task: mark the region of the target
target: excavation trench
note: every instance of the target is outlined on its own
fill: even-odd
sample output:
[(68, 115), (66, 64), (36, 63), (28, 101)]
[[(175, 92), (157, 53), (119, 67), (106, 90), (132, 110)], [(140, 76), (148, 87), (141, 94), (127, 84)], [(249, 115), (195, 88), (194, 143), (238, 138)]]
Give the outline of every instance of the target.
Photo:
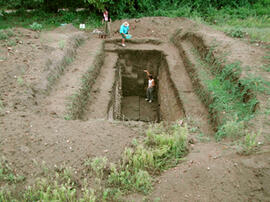
[[(156, 50), (122, 50), (118, 52), (117, 71), (116, 78), (116, 84), (114, 88), (114, 93), (109, 112), (109, 117), (116, 119), (141, 121), (152, 122), (159, 122), (160, 120), (173, 121), (180, 118), (184, 115), (181, 104), (176, 93), (175, 87), (174, 87), (169, 75), (167, 62), (163, 53)], [(148, 79), (146, 73), (143, 71), (146, 69), (153, 75), (155, 82), (154, 99), (154, 103), (149, 103), (145, 100), (146, 96), (146, 90), (148, 83)]]
[[(117, 53), (117, 58), (116, 62), (108, 62), (106, 56), (104, 64), (110, 64), (110, 69), (114, 69), (114, 79), (111, 84), (111, 89), (106, 91), (110, 94), (110, 100), (107, 101), (107, 110), (103, 117), (96, 117), (93, 110), (91, 111), (86, 111), (91, 107), (85, 108), (84, 114), (92, 115), (90, 117), (120, 120), (145, 121), (146, 122), (158, 122), (162, 120), (169, 121), (174, 121), (183, 117), (184, 115), (179, 96), (177, 96), (177, 91), (170, 77), (167, 62), (163, 52), (155, 50), (117, 50), (114, 54)], [(154, 100), (151, 104), (145, 100), (146, 96), (146, 90), (148, 83), (148, 79), (146, 74), (143, 70), (147, 69), (153, 76), (155, 80)], [(90, 99), (97, 99), (98, 96), (102, 96), (103, 89), (92, 89), (89, 103), (96, 106), (92, 106), (98, 109), (100, 104)], [(96, 79), (96, 81), (101, 83), (107, 82), (106, 75), (100, 75)], [(99, 81), (99, 77), (104, 77), (102, 81)], [(101, 73), (103, 68), (109, 68), (102, 66), (101, 68)], [(109, 51), (105, 55), (112, 54)], [(97, 86), (101, 86), (99, 83)]]

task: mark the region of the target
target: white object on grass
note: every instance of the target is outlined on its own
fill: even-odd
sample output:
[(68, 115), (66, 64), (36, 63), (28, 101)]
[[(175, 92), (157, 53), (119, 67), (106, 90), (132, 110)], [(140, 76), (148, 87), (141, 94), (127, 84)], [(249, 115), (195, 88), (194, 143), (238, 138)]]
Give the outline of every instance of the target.
[(85, 24), (80, 24), (80, 29), (85, 29)]

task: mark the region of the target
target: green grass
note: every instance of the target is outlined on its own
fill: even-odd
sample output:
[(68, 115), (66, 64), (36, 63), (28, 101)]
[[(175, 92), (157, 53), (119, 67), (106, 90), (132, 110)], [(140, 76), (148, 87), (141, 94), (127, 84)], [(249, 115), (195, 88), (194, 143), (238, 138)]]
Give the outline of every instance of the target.
[[(255, 106), (258, 102), (252, 93), (260, 92), (265, 90), (265, 87), (263, 83), (260, 79), (252, 78), (241, 79), (239, 82), (241, 85), (239, 86), (238, 82), (233, 81), (238, 76), (234, 75), (241, 69), (238, 63), (226, 65), (222, 71), (217, 73), (215, 78), (210, 80), (205, 81), (208, 89), (213, 97), (213, 103), (209, 106), (212, 111), (217, 112), (222, 115), (220, 117), (218, 130), (216, 134), (216, 138), (220, 139), (224, 137), (231, 137), (242, 136), (244, 132), (244, 125), (243, 121), (245, 122), (249, 120), (254, 117), (254, 113), (253, 113)], [(248, 96), (251, 97), (247, 102), (242, 101)]]
[[(212, 7), (205, 10), (194, 9), (187, 5), (176, 7), (173, 5), (168, 7), (167, 5), (159, 9), (149, 10), (145, 13), (136, 12), (135, 17), (155, 16), (178, 17), (188, 17), (200, 23), (204, 23), (210, 25), (214, 28), (226, 32), (233, 32), (233, 30), (237, 30), (243, 33), (247, 33), (251, 41), (259, 41), (270, 42), (270, 18), (266, 8), (261, 6), (232, 8), (228, 7), (225, 7), (218, 10)], [(77, 27), (82, 23), (86, 24), (86, 29), (93, 29), (101, 26), (101, 17), (93, 12), (83, 11), (77, 12), (61, 11), (56, 14), (45, 13), (44, 11), (34, 11), (36, 12), (15, 13), (5, 14), (0, 21), (0, 29), (5, 29), (15, 27), (23, 27), (36, 30), (46, 29), (44, 30), (52, 29), (61, 25), (71, 23)], [(121, 16), (113, 16), (114, 19), (121, 18), (121, 19), (130, 17), (128, 13)], [(1, 36), (0, 32), (0, 39), (7, 36)]]
[(12, 183), (16, 183), (20, 182), (24, 180), (24, 176), (19, 175), (15, 173), (11, 167), (11, 166), (7, 160), (3, 158), (1, 158), (0, 161), (0, 182), (3, 181), (3, 182)]
[(0, 30), (0, 40), (3, 40), (8, 39), (8, 35), (2, 30)]
[(256, 150), (259, 145), (257, 141), (258, 134), (254, 133), (247, 133), (243, 139), (239, 144), (240, 147), (238, 153), (245, 155), (248, 155), (256, 151)]
[(165, 127), (161, 124), (156, 124), (149, 128), (146, 133), (146, 138), (143, 143), (137, 144), (134, 145), (134, 148), (127, 148), (124, 153), (122, 159), (122, 164), (118, 166), (111, 165), (111, 173), (108, 178), (108, 181), (111, 186), (115, 187), (115, 186), (119, 187), (121, 191), (125, 192), (132, 191), (138, 191), (147, 194), (152, 188), (152, 184), (153, 180), (151, 176), (159, 173), (168, 168), (175, 166), (179, 161), (187, 152), (187, 127), (182, 127), (175, 123), (169, 127)]
[(246, 125), (252, 118), (256, 116), (255, 107), (258, 102), (256, 95), (260, 93), (266, 94), (270, 94), (270, 83), (259, 77), (247, 74), (244, 78), (239, 79), (242, 71), (242, 68), (239, 62), (223, 65), (226, 64), (226, 55), (222, 56), (223, 57), (213, 59), (212, 54), (216, 46), (212, 46), (203, 61), (201, 59), (199, 55), (196, 51), (194, 53), (197, 58), (199, 66), (198, 76), (200, 81), (202, 81), (204, 90), (199, 89), (197, 93), (204, 99), (205, 96), (210, 98), (204, 100), (208, 106), (209, 112), (211, 114), (211, 118), (217, 127), (217, 131), (215, 135), (217, 140), (221, 140), (223, 138), (228, 137), (235, 139), (245, 136), (247, 134)]
[[(217, 58), (213, 58), (212, 53), (216, 47), (214, 44), (202, 61), (198, 52), (194, 51), (198, 61), (196, 67), (198, 70), (197, 76), (202, 83), (202, 89), (197, 89), (198, 94), (208, 107), (209, 112), (211, 115), (211, 119), (215, 125), (217, 130), (215, 136), (218, 141), (225, 137), (229, 137), (235, 139), (245, 135), (246, 124), (245, 123), (254, 117), (254, 110), (258, 101), (255, 96), (259, 92), (265, 92), (267, 89), (267, 84), (261, 78), (256, 78), (251, 75), (245, 78), (239, 79), (242, 69), (239, 62), (228, 64), (226, 64), (226, 55)], [(250, 98), (246, 100), (247, 96)]]
[[(76, 181), (74, 177), (75, 175), (74, 171), (70, 168), (63, 168), (58, 170), (53, 174), (46, 176), (48, 177), (41, 178), (36, 181), (34, 185), (28, 187), (24, 193), (23, 192), (23, 197), (24, 201), (78, 201), (76, 200), (83, 201), (95, 201), (95, 194), (93, 190), (89, 189), (80, 189), (79, 185)], [(79, 196), (80, 193), (80, 198)]]
[(233, 37), (237, 37), (240, 35), (236, 32), (241, 33), (242, 37), (246, 36), (250, 38), (251, 42), (256, 41), (270, 42), (270, 17), (268, 16), (250, 16), (248, 17), (243, 19), (239, 18), (230, 18), (226, 20), (218, 21), (214, 24), (209, 23), (213, 26), (212, 27), (218, 30), (223, 31), (226, 33), (231, 33), (233, 34), (228, 34)]
[(11, 37), (17, 36), (16, 35), (12, 29), (3, 29), (5, 30), (0, 30), (0, 40), (6, 40), (10, 38)]
[(58, 42), (59, 46), (59, 47), (62, 51), (65, 47), (66, 45), (66, 42), (63, 40), (62, 40)]
[[(74, 12), (62, 11), (58, 13), (54, 14), (50, 13), (46, 13), (43, 11), (34, 11), (36, 12), (14, 13), (6, 14), (0, 21), (0, 29), (6, 29), (16, 27), (24, 27), (29, 29), (38, 30), (50, 30), (57, 27), (61, 26), (63, 24), (67, 24), (72, 23), (74, 26), (79, 27), (79, 24), (84, 23), (86, 24), (86, 29), (92, 29), (101, 26), (101, 22), (100, 17), (93, 13), (90, 13), (86, 11)], [(0, 39), (7, 36), (2, 36), (0, 31)]]
[(42, 25), (36, 22), (32, 22), (34, 23), (30, 25), (30, 28), (35, 31), (39, 31), (42, 30)]

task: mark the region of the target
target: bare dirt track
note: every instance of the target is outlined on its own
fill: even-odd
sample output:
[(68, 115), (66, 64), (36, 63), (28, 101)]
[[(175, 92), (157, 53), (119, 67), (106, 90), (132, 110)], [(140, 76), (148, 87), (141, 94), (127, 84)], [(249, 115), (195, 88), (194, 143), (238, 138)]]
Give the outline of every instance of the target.
[[(25, 176), (26, 180), (22, 182), (22, 186), (31, 184), (37, 176), (42, 175), (42, 161), (50, 168), (59, 165), (71, 166), (80, 174), (85, 160), (89, 158), (105, 156), (112, 162), (118, 162), (125, 147), (129, 146), (134, 138), (139, 138), (148, 125), (147, 119), (168, 121), (185, 120), (190, 126), (190, 152), (178, 166), (164, 172), (161, 176), (157, 176), (153, 191), (147, 196), (132, 194), (126, 196), (126, 201), (141, 201), (145, 199), (167, 201), (270, 201), (270, 155), (269, 139), (270, 133), (269, 116), (259, 112), (248, 128), (260, 133), (259, 141), (264, 144), (257, 153), (247, 156), (237, 154), (235, 145), (229, 139), (216, 144), (213, 136), (216, 126), (209, 113), (207, 102), (212, 99), (199, 97), (196, 90), (204, 87), (200, 80), (195, 80), (196, 70), (194, 49), (198, 51), (201, 57), (205, 56), (213, 43), (218, 44), (213, 55), (214, 59), (226, 52), (228, 62), (240, 61), (243, 69), (239, 78), (244, 78), (251, 74), (260, 76), (270, 82), (270, 74), (259, 67), (267, 63), (263, 57), (268, 51), (261, 47), (256, 47), (244, 41), (229, 38), (225, 34), (183, 18), (153, 18), (129, 19), (131, 33), (134, 38), (126, 43), (127, 47), (121, 48), (118, 30), (123, 21), (117, 21), (111, 24), (112, 37), (104, 41), (93, 34), (80, 31), (70, 25), (39, 33), (21, 28), (14, 29), (16, 45), (9, 47), (6, 41), (0, 41), (0, 157), (4, 156), (11, 164), (15, 172)], [(155, 76), (158, 86), (153, 107), (149, 110), (150, 104), (143, 100), (145, 83), (144, 69), (149, 69)], [(269, 95), (258, 94), (259, 105), (257, 112), (263, 111), (269, 104)], [(123, 108), (120, 101), (124, 98), (126, 102), (132, 100), (131, 107)], [(148, 112), (149, 118), (141, 112)], [(126, 119), (125, 114), (131, 114)]]

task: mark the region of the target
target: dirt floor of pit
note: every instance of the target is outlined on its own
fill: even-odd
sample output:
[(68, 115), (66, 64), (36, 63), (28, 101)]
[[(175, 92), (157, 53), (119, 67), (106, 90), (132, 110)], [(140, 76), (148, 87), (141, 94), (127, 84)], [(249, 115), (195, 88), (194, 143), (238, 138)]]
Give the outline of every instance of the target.
[[(10, 162), (15, 172), (23, 175), (27, 178), (23, 185), (31, 184), (36, 177), (42, 174), (42, 161), (46, 162), (48, 167), (63, 164), (74, 167), (80, 174), (85, 160), (97, 156), (107, 156), (111, 162), (116, 162), (120, 157), (125, 147), (129, 145), (133, 138), (138, 137), (147, 126), (143, 123), (108, 121), (94, 118), (102, 118), (102, 116), (90, 117), (88, 121), (73, 120), (67, 121), (62, 119), (65, 108), (65, 101), (79, 86), (80, 77), (91, 62), (91, 54), (100, 48), (100, 40), (94, 35), (88, 33), (85, 43), (80, 46), (72, 63), (67, 66), (65, 71), (53, 85), (48, 94), (40, 94), (35, 86), (40, 83), (47, 65), (48, 57), (54, 59), (63, 53), (63, 45), (75, 34), (86, 35), (71, 26), (43, 33), (39, 33), (20, 28), (14, 30), (18, 39), (15, 46), (9, 48), (6, 41), (1, 41), (0, 52), (0, 98), (1, 102), (0, 131), (0, 154)], [(159, 199), (165, 201), (269, 201), (270, 193), (269, 189), (270, 175), (269, 143), (264, 139), (264, 144), (259, 153), (249, 156), (240, 156), (236, 154), (234, 145), (217, 143), (206, 133), (205, 137), (207, 141), (203, 143), (201, 138), (193, 142), (191, 151), (184, 161), (176, 167), (163, 173), (158, 179), (151, 194), (147, 196), (150, 200)], [(169, 42), (172, 35), (175, 31), (180, 29), (200, 34), (210, 41), (215, 39), (220, 42), (220, 50), (224, 49), (230, 52), (229, 60), (240, 60), (244, 66), (260, 66), (266, 63), (262, 58), (266, 53), (265, 49), (251, 45), (246, 42), (233, 39), (226, 36), (222, 32), (215, 31), (206, 26), (198, 24), (186, 19), (178, 18), (174, 19), (157, 17), (158, 18), (145, 18), (129, 20), (131, 33), (135, 39), (153, 38), (164, 41), (167, 45), (167, 51), (171, 53), (171, 61), (178, 63), (179, 69), (183, 68), (183, 64), (178, 60), (179, 54), (176, 48)], [(112, 24), (112, 39), (119, 38), (118, 31), (122, 21), (117, 21)], [(99, 96), (92, 100), (95, 106), (93, 110), (100, 109), (104, 110), (102, 102), (98, 102)], [(126, 197), (139, 202), (145, 197), (136, 194)], [(101, 92), (107, 92), (103, 95), (105, 100), (110, 86), (103, 86)], [(172, 77), (178, 78), (184, 73), (178, 69)], [(192, 113), (188, 111), (185, 113), (198, 114), (198, 117), (206, 115), (194, 109)], [(178, 79), (179, 85), (189, 87), (183, 79)], [(196, 139), (199, 134), (195, 133), (189, 137)], [(187, 97), (195, 98), (190, 93), (186, 91)], [(186, 102), (187, 106), (192, 107), (192, 103)], [(149, 45), (135, 45), (143, 48)], [(198, 119), (194, 121), (207, 120), (207, 118)], [(51, 55), (52, 50), (59, 54)], [(88, 109), (92, 110), (90, 102)], [(127, 48), (131, 44), (127, 42)], [(107, 72), (109, 77), (111, 72)]]
[(122, 112), (123, 120), (143, 121), (148, 122), (159, 122), (159, 109), (158, 104), (155, 100), (151, 103), (145, 100), (145, 97), (133, 96), (127, 96), (129, 97), (124, 97), (122, 100)]

